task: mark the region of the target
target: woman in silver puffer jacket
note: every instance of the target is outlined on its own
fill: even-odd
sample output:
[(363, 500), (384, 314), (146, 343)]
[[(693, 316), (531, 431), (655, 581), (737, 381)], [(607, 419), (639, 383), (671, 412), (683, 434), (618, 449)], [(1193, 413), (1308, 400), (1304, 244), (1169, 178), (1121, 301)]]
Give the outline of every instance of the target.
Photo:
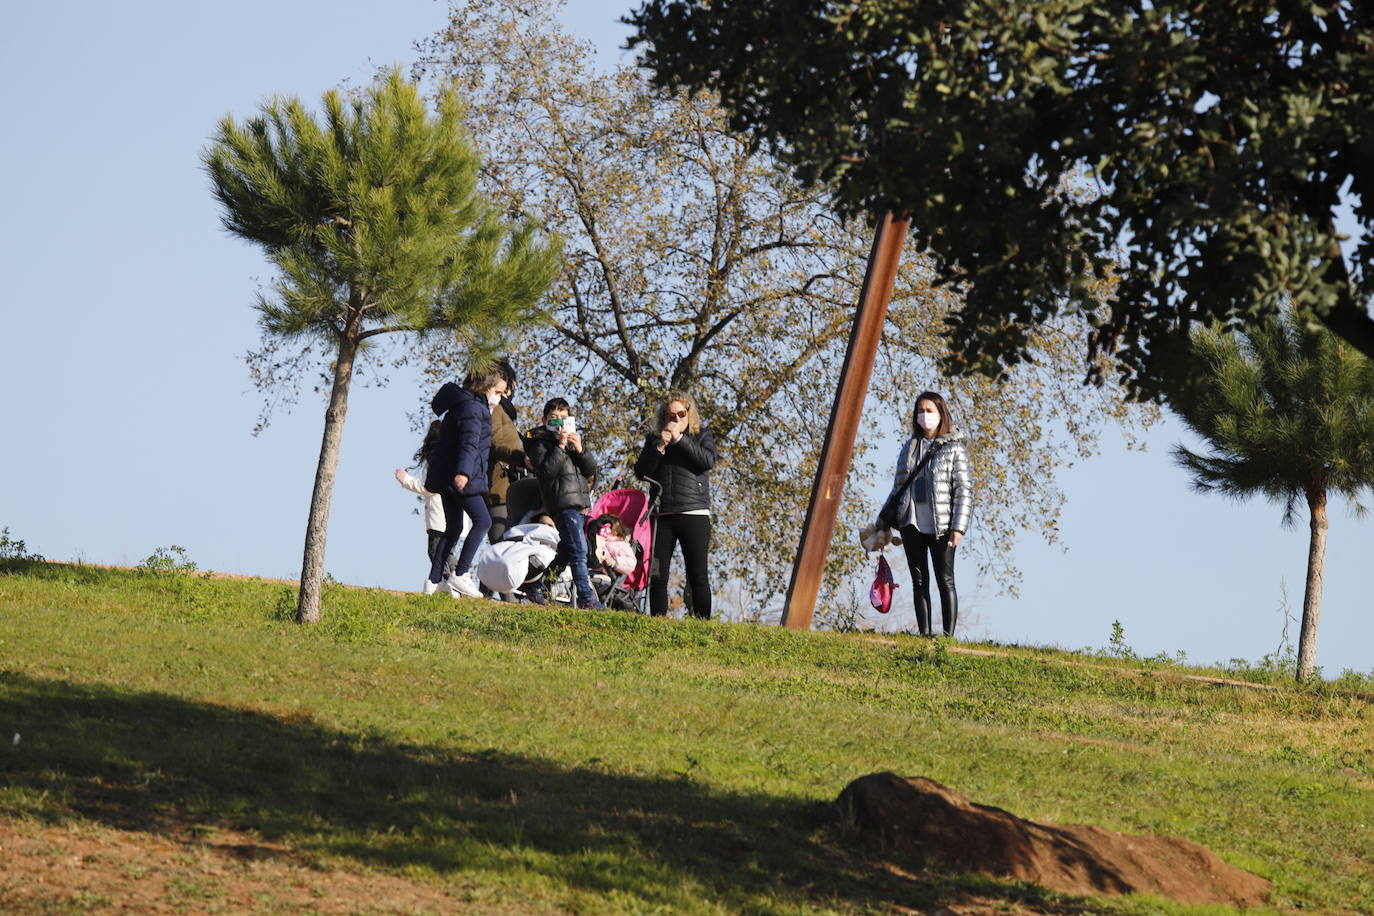
[[(922, 635), (931, 635), (930, 579), (927, 553), (933, 566), (941, 604), (944, 635), (953, 636), (958, 611), (954, 577), (955, 553), (970, 525), (973, 501), (970, 464), (966, 440), (962, 433), (954, 430), (948, 406), (941, 395), (928, 391), (919, 394), (913, 412), (912, 435), (901, 447), (890, 498), (897, 497), (896, 518), (911, 573), (918, 629)], [(912, 469), (929, 456), (923, 468), (911, 478), (904, 492), (898, 493)]]

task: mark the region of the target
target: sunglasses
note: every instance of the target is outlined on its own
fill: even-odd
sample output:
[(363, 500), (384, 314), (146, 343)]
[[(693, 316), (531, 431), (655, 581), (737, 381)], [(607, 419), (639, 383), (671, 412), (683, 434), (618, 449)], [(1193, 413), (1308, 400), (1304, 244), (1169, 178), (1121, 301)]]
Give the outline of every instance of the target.
[(672, 419), (686, 419), (688, 415), (688, 411), (685, 410), (681, 411), (670, 411), (667, 412), (667, 416)]

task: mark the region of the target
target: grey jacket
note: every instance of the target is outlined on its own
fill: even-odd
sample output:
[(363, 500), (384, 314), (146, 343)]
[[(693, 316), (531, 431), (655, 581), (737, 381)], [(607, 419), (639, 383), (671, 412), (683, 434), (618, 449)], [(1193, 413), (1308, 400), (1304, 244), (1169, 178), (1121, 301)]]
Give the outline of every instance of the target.
[[(962, 433), (956, 430), (933, 439), (932, 446), (937, 450), (922, 473), (933, 483), (933, 511), (937, 536), (941, 538), (953, 530), (968, 533), (973, 507), (971, 472), (966, 440)], [(917, 460), (918, 440), (913, 435), (904, 444), (900, 452), (890, 495), (899, 489)], [(910, 502), (910, 486), (901, 494), (897, 514), (897, 518), (906, 518)]]

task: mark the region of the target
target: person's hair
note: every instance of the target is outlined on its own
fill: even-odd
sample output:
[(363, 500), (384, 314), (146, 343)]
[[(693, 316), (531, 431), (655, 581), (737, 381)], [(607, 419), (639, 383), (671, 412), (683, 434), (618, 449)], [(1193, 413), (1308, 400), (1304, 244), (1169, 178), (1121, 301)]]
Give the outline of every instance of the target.
[(601, 526), (609, 526), (613, 534), (620, 539), (629, 539), (632, 532), (623, 519), (619, 516), (612, 513), (607, 513), (598, 517), (595, 530), (599, 531)]
[(700, 434), (701, 426), (701, 420), (696, 403), (692, 396), (684, 391), (678, 390), (670, 390), (657, 409), (653, 433), (661, 433), (666, 427), (668, 423), (668, 409), (670, 404), (674, 402), (681, 402), (687, 408), (687, 431), (692, 434)]
[(427, 463), (430, 454), (438, 438), (441, 426), (441, 420), (432, 421), (420, 446), (414, 456), (414, 460), (418, 463)]
[(505, 375), (493, 365), (485, 369), (469, 373), (464, 379), (462, 387), (475, 394), (484, 395), (488, 393), (500, 383), (506, 379)]
[(516, 373), (512, 365), (507, 357), (501, 357), (495, 361), (494, 365), (496, 370), (500, 373), (510, 389), (512, 396), (516, 386), (517, 378)]
[(556, 410), (564, 410), (571, 413), (571, 409), (569, 403), (563, 398), (559, 397), (555, 397), (546, 402), (543, 409), (542, 418), (547, 419)]
[(912, 417), (912, 427), (913, 435), (924, 436), (924, 432), (917, 422), (917, 416), (919, 404), (922, 400), (930, 401), (936, 406), (940, 419), (939, 423), (935, 432), (935, 436), (945, 435), (951, 432), (953, 428), (952, 417), (945, 400), (940, 394), (930, 391), (925, 391), (918, 395), (913, 404)]

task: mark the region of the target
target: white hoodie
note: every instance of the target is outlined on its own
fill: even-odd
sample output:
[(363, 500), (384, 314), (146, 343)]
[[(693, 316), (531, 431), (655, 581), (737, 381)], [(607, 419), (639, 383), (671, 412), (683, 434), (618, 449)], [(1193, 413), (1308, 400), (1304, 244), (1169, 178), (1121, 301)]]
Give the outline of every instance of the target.
[[(424, 488), (422, 479), (418, 479), (406, 472), (398, 481), (406, 489), (424, 496), (426, 529), (436, 531), (446, 531), (446, 519), (441, 497)], [(463, 528), (461, 534), (465, 537), (471, 524), (465, 513), (461, 514)]]

